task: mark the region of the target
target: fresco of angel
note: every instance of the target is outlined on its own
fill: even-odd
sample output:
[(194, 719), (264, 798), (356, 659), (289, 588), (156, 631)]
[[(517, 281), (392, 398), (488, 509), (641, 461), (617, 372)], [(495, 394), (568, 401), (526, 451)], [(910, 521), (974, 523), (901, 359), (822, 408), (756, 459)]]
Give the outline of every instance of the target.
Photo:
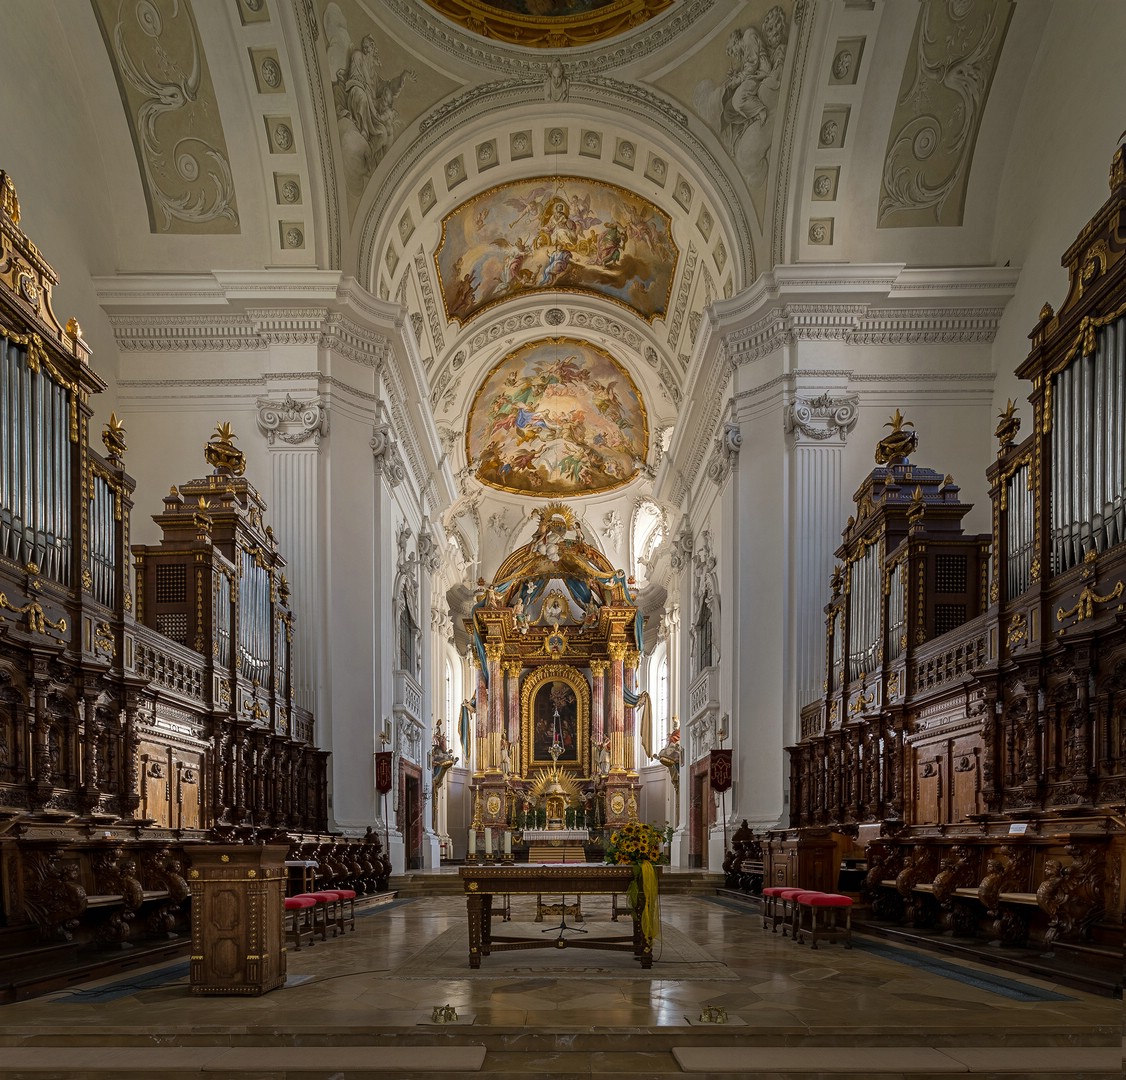
[(348, 193), (355, 200), (361, 196), (370, 177), (394, 140), (400, 121), (395, 104), (406, 83), (414, 81), (416, 76), (412, 69), (406, 67), (393, 78), (385, 79), (382, 74), (382, 61), (373, 34), (364, 34), (358, 46), (353, 42), (346, 16), (337, 2), (330, 2), (325, 6), (322, 19), (329, 70), (332, 76), (332, 91)]
[(481, 483), (508, 491), (540, 495), (564, 496), (611, 490), (631, 480), (647, 454), (648, 434), (644, 404), (628, 375), (609, 354), (585, 342), (564, 338), (552, 338), (526, 344), (505, 358), (485, 379), (471, 406), (467, 431), (467, 457)]
[(679, 251), (672, 239), (670, 217), (643, 197), (612, 185), (568, 176), (518, 181), (490, 189), (454, 210), (443, 222), (443, 237), (435, 258), (447, 316), (464, 323), (483, 310), (519, 292), (552, 289), (600, 295), (629, 307), (649, 321), (666, 313)]
[(732, 30), (725, 44), (729, 71), (720, 83), (705, 78), (697, 84), (694, 97), (696, 111), (716, 133), (743, 173), (750, 189), (757, 188), (766, 181), (769, 154), (781, 90), (781, 84), (788, 43), (788, 16), (781, 5), (774, 5), (764, 16), (760, 27), (742, 26)]

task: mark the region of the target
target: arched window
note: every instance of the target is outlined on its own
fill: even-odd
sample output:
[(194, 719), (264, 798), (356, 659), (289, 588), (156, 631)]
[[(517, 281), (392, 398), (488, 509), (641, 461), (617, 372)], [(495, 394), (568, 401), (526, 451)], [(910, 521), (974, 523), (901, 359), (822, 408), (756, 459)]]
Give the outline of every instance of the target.
[(668, 732), (669, 698), (668, 675), (668, 662), (667, 655), (661, 657), (657, 671), (657, 678), (656, 693), (654, 699), (655, 736), (663, 743), (667, 738)]
[(399, 669), (417, 677), (418, 673), (418, 626), (412, 613), (409, 600), (404, 591), (401, 602), (399, 620)]
[(712, 614), (709, 603), (705, 600), (701, 606), (695, 629), (696, 661), (696, 672), (702, 671), (713, 665)]
[(455, 711), (455, 704), (456, 698), (453, 667), (448, 657), (445, 662), (445, 679), (444, 718), (451, 728), (456, 729), (457, 717)]

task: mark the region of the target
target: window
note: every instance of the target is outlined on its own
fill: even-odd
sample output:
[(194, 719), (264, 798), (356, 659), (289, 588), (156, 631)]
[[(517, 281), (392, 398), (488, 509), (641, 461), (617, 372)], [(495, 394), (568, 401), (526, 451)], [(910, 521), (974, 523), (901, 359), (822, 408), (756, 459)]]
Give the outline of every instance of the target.
[(712, 618), (710, 608), (706, 600), (701, 609), (695, 628), (696, 636), (696, 662), (697, 671), (702, 671), (712, 665), (713, 659), (712, 631)]
[(417, 639), (418, 629), (406, 597), (404, 596), (401, 603), (399, 622), (399, 669), (417, 677), (417, 670), (418, 644)]
[(667, 656), (662, 656), (657, 669), (656, 692), (654, 699), (654, 726), (656, 738), (663, 742), (668, 736), (668, 663)]

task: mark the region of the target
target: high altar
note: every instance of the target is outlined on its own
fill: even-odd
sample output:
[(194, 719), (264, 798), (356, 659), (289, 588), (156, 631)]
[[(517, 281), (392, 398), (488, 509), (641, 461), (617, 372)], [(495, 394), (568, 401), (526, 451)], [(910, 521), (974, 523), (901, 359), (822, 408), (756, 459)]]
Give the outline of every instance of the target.
[(572, 510), (559, 502), (534, 511), (539, 523), (531, 541), (506, 557), (490, 584), (480, 581), (476, 603), (467, 625), (479, 661), (476, 697), (462, 711), (463, 737), (475, 721), (472, 758), (473, 828), (488, 835), (486, 851), (493, 851), (492, 830), (523, 828), (574, 833), (585, 825), (616, 826), (637, 817), (638, 777), (636, 770), (636, 672), (640, 657), (641, 619), (624, 572), (613, 568), (598, 550), (584, 542)]

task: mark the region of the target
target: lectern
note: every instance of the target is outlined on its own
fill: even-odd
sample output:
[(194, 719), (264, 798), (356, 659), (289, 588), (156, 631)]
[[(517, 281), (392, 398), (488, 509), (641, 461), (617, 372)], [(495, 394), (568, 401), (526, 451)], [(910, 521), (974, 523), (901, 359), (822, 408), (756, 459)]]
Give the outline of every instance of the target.
[(192, 852), (193, 865), (189, 874), (192, 898), (192, 952), (190, 966), (190, 989), (193, 994), (259, 996), (286, 982), (286, 956), (284, 946), (284, 900), (287, 875), (285, 845), (208, 845)]

